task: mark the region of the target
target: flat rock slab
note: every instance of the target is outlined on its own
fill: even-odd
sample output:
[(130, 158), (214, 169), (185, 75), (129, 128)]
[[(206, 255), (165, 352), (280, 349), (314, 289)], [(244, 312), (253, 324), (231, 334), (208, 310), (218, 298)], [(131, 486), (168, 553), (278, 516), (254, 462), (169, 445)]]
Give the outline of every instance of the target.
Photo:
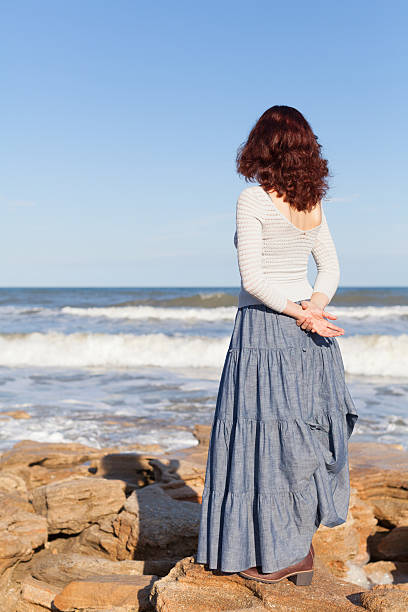
[(54, 599), (59, 592), (59, 589), (43, 581), (37, 580), (31, 577), (27, 577), (22, 583), (22, 599), (26, 604), (29, 603), (41, 606), (46, 609), (52, 609), (52, 603)]
[(47, 554), (43, 554), (36, 557), (30, 563), (29, 570), (33, 578), (47, 583), (61, 590), (72, 581), (86, 579), (90, 576), (94, 577), (98, 575), (135, 575), (139, 576), (149, 572), (145, 572), (146, 562), (142, 560), (133, 560), (115, 561), (108, 559), (75, 553)]
[(88, 526), (104, 516), (118, 512), (122, 507), (126, 499), (125, 492), (125, 483), (119, 480), (110, 480), (96, 477), (94, 478), (77, 478), (41, 486), (33, 490), (33, 506), (36, 512), (47, 518), (49, 533), (55, 534), (60, 532), (68, 534), (79, 533)]
[(361, 588), (334, 578), (327, 568), (317, 561), (312, 584), (308, 586), (296, 586), (292, 581), (285, 579), (275, 584), (267, 584), (245, 579), (236, 574), (227, 575), (205, 569), (203, 565), (194, 563), (194, 557), (189, 557), (180, 561), (167, 576), (155, 582), (151, 594), (151, 601), (157, 612), (218, 612), (225, 611), (232, 612), (277, 610), (288, 612), (345, 612), (349, 610), (361, 610), (360, 597)]
[(75, 612), (93, 609), (105, 610), (120, 607), (124, 607), (131, 612), (152, 610), (149, 600), (149, 594), (152, 584), (158, 577), (147, 575), (142, 576), (116, 575), (101, 576), (89, 577), (87, 579), (70, 582), (55, 598), (53, 604), (57, 610), (65, 612)]
[(27, 466), (40, 465), (49, 468), (56, 468), (65, 467), (68, 465), (77, 465), (101, 454), (100, 450), (77, 443), (53, 443), (39, 442), (28, 440), (21, 440), (15, 444), (11, 449), (6, 451), (1, 455), (0, 462), (0, 469), (9, 466), (18, 464)]
[(374, 612), (407, 612), (408, 608), (408, 584), (403, 585), (377, 585), (371, 590), (362, 594), (361, 600), (365, 609)]
[(406, 474), (408, 471), (408, 452), (400, 448), (399, 445), (373, 442), (349, 442), (349, 455), (350, 467), (352, 470), (365, 469), (380, 471), (401, 471)]

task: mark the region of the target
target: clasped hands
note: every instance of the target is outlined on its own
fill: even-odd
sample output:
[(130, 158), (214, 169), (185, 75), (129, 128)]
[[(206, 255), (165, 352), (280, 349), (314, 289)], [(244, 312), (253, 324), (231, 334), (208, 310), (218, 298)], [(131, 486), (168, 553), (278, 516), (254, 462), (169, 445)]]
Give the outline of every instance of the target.
[(300, 302), (304, 313), (302, 313), (296, 317), (296, 324), (304, 330), (313, 332), (325, 337), (340, 336), (344, 334), (344, 330), (329, 321), (337, 319), (337, 316), (324, 311), (325, 310), (311, 300), (309, 301), (305, 300)]

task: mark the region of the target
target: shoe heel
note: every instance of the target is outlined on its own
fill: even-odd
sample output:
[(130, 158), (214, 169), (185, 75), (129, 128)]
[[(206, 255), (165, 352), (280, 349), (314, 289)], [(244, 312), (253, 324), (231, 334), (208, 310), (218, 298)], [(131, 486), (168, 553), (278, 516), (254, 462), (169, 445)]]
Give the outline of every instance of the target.
[(312, 582), (313, 574), (313, 570), (311, 570), (311, 571), (299, 573), (295, 575), (290, 577), (296, 586), (306, 586), (311, 584)]

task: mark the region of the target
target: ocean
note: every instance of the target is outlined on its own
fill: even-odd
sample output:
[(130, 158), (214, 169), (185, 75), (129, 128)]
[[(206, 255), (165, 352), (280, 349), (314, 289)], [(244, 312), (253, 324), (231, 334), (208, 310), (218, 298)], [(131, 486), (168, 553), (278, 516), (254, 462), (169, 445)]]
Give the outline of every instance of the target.
[[(190, 288), (0, 288), (0, 449), (5, 450), (21, 439), (51, 442), (79, 442), (99, 448), (109, 446), (158, 443), (167, 451), (197, 444), (191, 430), (195, 423), (211, 424), (221, 372), (234, 322), (239, 288)], [(352, 436), (351, 441), (373, 441), (397, 443), (408, 449), (408, 288), (375, 288), (341, 287), (326, 310), (337, 315), (336, 323), (345, 329), (345, 335), (338, 338), (346, 371), (346, 379), (360, 417)]]

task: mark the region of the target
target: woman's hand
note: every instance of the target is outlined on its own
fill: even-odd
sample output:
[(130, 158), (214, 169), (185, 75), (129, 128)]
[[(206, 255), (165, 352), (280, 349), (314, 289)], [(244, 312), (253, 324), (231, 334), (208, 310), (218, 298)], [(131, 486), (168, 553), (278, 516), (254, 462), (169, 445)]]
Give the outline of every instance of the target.
[(300, 302), (304, 312), (297, 319), (296, 324), (306, 331), (311, 331), (325, 337), (339, 336), (344, 334), (344, 329), (341, 328), (326, 320), (328, 319), (333, 320), (338, 319), (335, 315), (325, 312), (323, 308), (311, 301), (305, 301)]

